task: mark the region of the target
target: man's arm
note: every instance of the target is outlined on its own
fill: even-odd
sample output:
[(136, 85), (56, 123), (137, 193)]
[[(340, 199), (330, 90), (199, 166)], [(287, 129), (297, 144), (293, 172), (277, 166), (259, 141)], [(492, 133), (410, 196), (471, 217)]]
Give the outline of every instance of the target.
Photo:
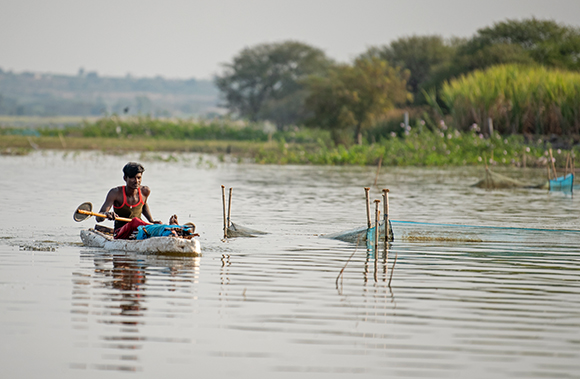
[(152, 216), (150, 209), (147, 203), (147, 200), (151, 192), (151, 191), (148, 186), (143, 186), (141, 191), (144, 199), (144, 204), (142, 210), (142, 214), (148, 221), (152, 223), (157, 224), (162, 223), (159, 221), (155, 221)]
[[(117, 188), (114, 188), (109, 191), (103, 204), (99, 212), (107, 215), (107, 219), (111, 220), (115, 220), (115, 216), (116, 216), (114, 212), (109, 212), (109, 210), (114, 204), (116, 197), (118, 191)], [(97, 222), (101, 222), (105, 220), (105, 218), (99, 217), (95, 216)]]

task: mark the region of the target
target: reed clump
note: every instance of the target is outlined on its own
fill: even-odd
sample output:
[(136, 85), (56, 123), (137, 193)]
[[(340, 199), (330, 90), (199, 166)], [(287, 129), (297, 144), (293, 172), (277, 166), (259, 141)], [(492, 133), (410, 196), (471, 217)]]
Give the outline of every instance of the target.
[(489, 117), (492, 119), (494, 129), (502, 134), (569, 135), (580, 134), (580, 73), (563, 71), (539, 66), (499, 65), (483, 71), (478, 70), (444, 84), (440, 94), (441, 98), (449, 108), (456, 127), (465, 129), (474, 124), (485, 125)]

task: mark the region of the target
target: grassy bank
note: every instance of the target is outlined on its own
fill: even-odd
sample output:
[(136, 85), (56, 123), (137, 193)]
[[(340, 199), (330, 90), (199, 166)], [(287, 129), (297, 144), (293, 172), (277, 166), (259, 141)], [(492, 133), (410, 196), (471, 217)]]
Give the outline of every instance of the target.
[[(328, 130), (297, 128), (287, 131), (277, 131), (270, 127), (263, 125), (229, 121), (211, 121), (175, 120), (144, 118), (129, 118), (110, 117), (92, 121), (83, 121), (81, 125), (58, 127), (47, 126), (28, 129), (17, 127), (0, 127), (0, 151), (4, 154), (26, 154), (35, 149), (98, 150), (113, 153), (136, 151), (196, 152), (241, 159), (249, 159), (261, 164), (369, 165), (376, 165), (380, 162), (386, 166), (444, 166), (481, 165), (545, 167), (549, 162), (548, 150), (553, 145), (543, 137), (536, 137), (526, 140), (520, 135), (501, 136), (498, 132), (486, 139), (477, 128), (462, 132), (448, 127), (442, 122), (436, 125), (431, 121), (414, 120), (413, 127), (401, 129), (396, 133), (383, 131), (376, 136), (369, 134), (375, 142), (347, 147), (334, 145)], [(568, 152), (555, 147), (553, 151), (556, 167), (564, 167)], [(575, 157), (580, 152), (572, 140), (566, 144), (574, 147), (571, 151)]]
[(62, 137), (40, 136), (2, 135), (0, 139), (0, 153), (5, 154), (27, 154), (37, 149), (74, 150), (96, 150), (111, 153), (121, 153), (135, 151), (195, 152), (211, 154), (229, 154), (242, 158), (253, 158), (259, 151), (264, 149), (267, 144), (249, 141), (211, 141), (177, 140), (142, 138), (125, 139), (97, 137)]
[[(96, 150), (112, 153), (120, 153), (134, 151), (194, 152), (212, 154), (240, 159), (249, 159), (262, 164), (305, 164), (328, 165), (376, 165), (380, 162), (385, 166), (446, 166), (481, 165), (487, 162), (490, 166), (544, 167), (550, 162), (547, 150), (551, 147), (550, 143), (541, 139), (526, 143), (522, 136), (501, 137), (498, 133), (488, 139), (475, 132), (462, 133), (452, 130), (412, 132), (402, 137), (394, 137), (382, 140), (376, 143), (349, 147), (329, 145), (327, 141), (320, 138), (315, 142), (286, 141), (285, 139), (265, 141), (204, 140), (156, 138), (151, 137), (127, 138), (63, 136), (43, 136), (5, 135), (0, 136), (0, 153), (5, 154), (26, 154), (36, 149), (79, 150)], [(553, 149), (556, 167), (564, 167), (566, 160), (567, 150)], [(576, 155), (580, 153), (576, 147), (572, 152)]]
[[(488, 164), (492, 166), (545, 167), (549, 161), (548, 151), (551, 147), (550, 143), (541, 139), (526, 143), (523, 136), (515, 136), (503, 137), (496, 133), (492, 138), (487, 139), (475, 132), (461, 133), (457, 131), (449, 130), (445, 131), (435, 131), (411, 132), (403, 138), (395, 137), (383, 140), (377, 143), (347, 148), (343, 146), (329, 148), (324, 142), (315, 147), (298, 144), (278, 143), (275, 148), (259, 149), (255, 162), (285, 164), (376, 165), (380, 162), (387, 166), (452, 166)], [(569, 151), (554, 148), (553, 153), (556, 167), (565, 167), (566, 157)], [(577, 147), (571, 151), (574, 157), (580, 153)]]

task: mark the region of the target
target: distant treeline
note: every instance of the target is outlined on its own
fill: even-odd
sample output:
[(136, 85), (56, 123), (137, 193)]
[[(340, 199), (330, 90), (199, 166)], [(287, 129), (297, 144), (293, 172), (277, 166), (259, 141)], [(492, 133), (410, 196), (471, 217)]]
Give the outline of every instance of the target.
[(296, 41), (263, 44), (243, 49), (215, 80), (220, 94), (231, 114), (253, 121), (272, 121), (281, 130), (291, 125), (306, 125), (330, 130), (336, 144), (363, 143), (401, 133), (395, 129), (403, 119), (391, 120), (392, 109), (404, 109), (428, 126), (443, 123), (459, 130), (467, 130), (476, 122), (481, 128), (490, 116), (497, 122), (501, 133), (556, 134), (580, 134), (578, 75), (580, 68), (580, 29), (551, 21), (533, 19), (507, 20), (479, 30), (470, 38), (445, 39), (436, 35), (402, 37), (384, 46), (374, 46), (354, 59), (352, 63), (338, 63), (327, 57), (322, 50)]
[(147, 114), (161, 116), (197, 115), (209, 111), (216, 106), (217, 90), (212, 81), (191, 79), (186, 80), (168, 79), (159, 76), (154, 78), (116, 77), (101, 77), (95, 72), (86, 73), (81, 69), (77, 75), (66, 75), (24, 72), (16, 73), (0, 69), (0, 114), (5, 115), (36, 116), (57, 116), (61, 115), (90, 116), (108, 115), (114, 113)]
[(81, 71), (75, 76), (26, 73), (16, 74), (0, 70), (0, 114), (53, 116), (58, 115), (117, 115), (185, 118), (218, 111), (218, 97), (229, 112), (228, 119), (256, 123), (271, 122), (281, 133), (302, 126), (328, 131), (335, 145), (370, 144), (392, 138), (406, 138), (417, 125), (425, 132), (441, 133), (449, 128), (458, 131), (479, 130), (482, 138), (492, 137), (485, 125), (491, 117), (496, 131), (502, 134), (545, 135), (553, 134), (568, 137), (580, 136), (580, 29), (551, 21), (532, 19), (506, 20), (478, 30), (472, 37), (445, 39), (437, 35), (401, 37), (383, 46), (373, 46), (348, 63), (335, 62), (320, 49), (298, 41), (266, 43), (244, 48), (225, 65), (213, 82), (198, 80), (170, 80), (162, 78), (103, 78), (93, 72)]

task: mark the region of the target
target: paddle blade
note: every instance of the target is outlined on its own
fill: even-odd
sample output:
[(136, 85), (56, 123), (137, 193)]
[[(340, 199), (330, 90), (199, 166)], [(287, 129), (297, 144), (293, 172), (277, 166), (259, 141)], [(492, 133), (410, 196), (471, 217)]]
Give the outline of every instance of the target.
[(92, 204), (89, 202), (85, 202), (78, 207), (73, 215), (73, 219), (77, 222), (83, 221), (91, 216), (92, 215), (83, 214), (78, 211), (81, 210), (92, 212)]

